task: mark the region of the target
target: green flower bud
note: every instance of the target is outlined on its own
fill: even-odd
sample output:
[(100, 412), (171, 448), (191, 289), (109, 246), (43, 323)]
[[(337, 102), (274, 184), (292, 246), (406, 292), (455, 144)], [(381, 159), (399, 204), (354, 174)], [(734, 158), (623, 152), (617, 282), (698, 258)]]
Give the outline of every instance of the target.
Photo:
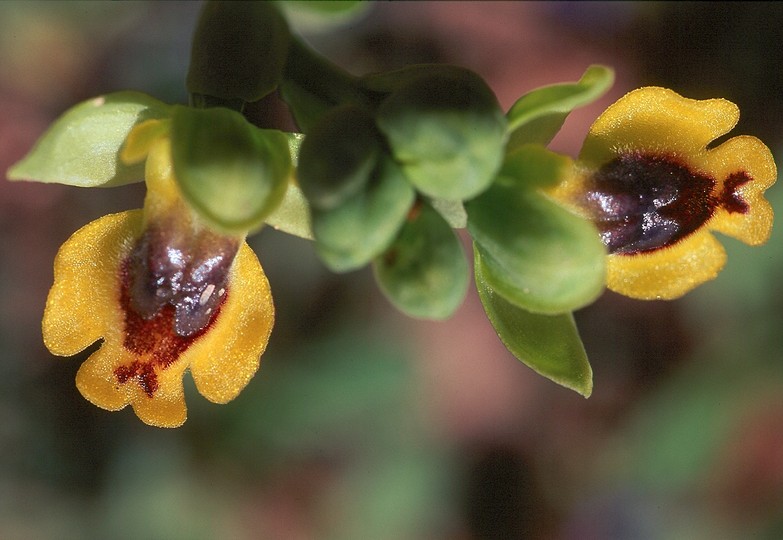
[(189, 92), (195, 95), (194, 103), (232, 103), (238, 100), (249, 102), (257, 101), (277, 88), (280, 81), (288, 52), (290, 34), (286, 22), (272, 2), (210, 1), (204, 7), (194, 35), (187, 84)]
[(334, 271), (343, 272), (361, 268), (387, 249), (396, 236), (406, 218), (415, 198), (415, 192), (393, 160), (386, 159), (379, 164), (371, 178), (359, 192), (350, 197), (335, 208), (328, 210), (313, 209), (312, 220), (312, 228), (318, 252), (325, 264)]
[(353, 105), (345, 105), (333, 109), (320, 119), (304, 140), (301, 146), (297, 175), (299, 185), (312, 207), (324, 210), (334, 208), (361, 189), (367, 182), (376, 166), (381, 152), (381, 139), (371, 116), (361, 108)]
[(284, 195), (291, 173), (291, 161), (287, 136), (276, 130), (262, 130), (251, 125), (237, 112), (223, 108), (197, 109), (186, 107), (176, 107), (172, 120), (171, 131), (173, 164), (178, 184), (186, 200), (213, 226), (229, 232), (245, 232), (261, 225), (264, 219), (278, 206)]
[(423, 203), (412, 211), (397, 238), (383, 255), (375, 259), (373, 266), (376, 279), (382, 291), (397, 308), (410, 316), (437, 320), (449, 318), (462, 302), (466, 293), (469, 278), (467, 262), (458, 238), (443, 217), (428, 204)]
[(392, 92), (379, 106), (377, 116), (378, 128), (386, 135), (393, 156), (401, 165), (407, 177), (420, 192), (433, 197), (455, 200), (469, 199), (481, 193), (490, 185), (503, 159), (506, 136), (506, 121), (494, 95), (481, 78), (469, 71), (461, 68), (443, 67), (410, 79)]

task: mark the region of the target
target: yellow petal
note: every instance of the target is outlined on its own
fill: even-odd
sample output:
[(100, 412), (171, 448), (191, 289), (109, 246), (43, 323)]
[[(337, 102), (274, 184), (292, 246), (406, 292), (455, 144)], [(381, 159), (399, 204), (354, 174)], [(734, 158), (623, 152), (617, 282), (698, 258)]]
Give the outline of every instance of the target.
[(607, 263), (607, 285), (609, 289), (629, 297), (646, 300), (657, 299), (675, 299), (703, 283), (715, 278), (726, 262), (725, 250), (712, 234), (702, 229), (671, 246), (646, 253), (631, 255), (609, 255)]
[(763, 192), (777, 180), (777, 170), (771, 151), (758, 139), (751, 136), (737, 136), (725, 142), (698, 159), (697, 166), (715, 178), (722, 184), (718, 186), (718, 197), (723, 188), (722, 182), (733, 174), (744, 173), (751, 179), (737, 188), (736, 193), (747, 205), (747, 213), (731, 212), (719, 207), (714, 217), (709, 223), (710, 228), (751, 245), (758, 245), (766, 242), (770, 235), (773, 221), (773, 211), (771, 206), (763, 196)]
[(145, 179), (147, 186), (147, 193), (144, 204), (145, 218), (149, 221), (161, 216), (169, 215), (175, 212), (181, 215), (187, 215), (181, 211), (184, 206), (174, 173), (171, 155), (171, 140), (167, 137), (162, 137), (154, 140), (150, 146), (145, 168)]
[(120, 158), (125, 165), (130, 165), (141, 162), (147, 155), (153, 142), (157, 139), (167, 134), (170, 128), (170, 121), (164, 121), (152, 119), (141, 122), (135, 126), (128, 135), (120, 153)]
[[(169, 385), (169, 392), (157, 391), (153, 398), (148, 397), (136, 384), (131, 385), (136, 395), (131, 403), (135, 413), (146, 424), (158, 427), (172, 428), (181, 426), (186, 420), (187, 412), (182, 381), (183, 372), (175, 373), (171, 372), (172, 380), (176, 375), (178, 379), (176, 384)], [(165, 386), (161, 383), (161, 389)]]
[(81, 228), (65, 242), (56, 256), (54, 264), (54, 283), (48, 295), (42, 326), (44, 344), (53, 354), (65, 356), (72, 355), (84, 349), (102, 337), (107, 326), (122, 324), (122, 317), (116, 301), (119, 262), (130, 250), (133, 240), (140, 232), (142, 218), (140, 211), (130, 211), (102, 217)]
[(122, 347), (119, 342), (109, 341), (103, 344), (100, 349), (91, 355), (78, 370), (76, 378), (76, 385), (83, 397), (98, 407), (111, 411), (117, 411), (129, 404), (132, 398), (132, 389), (130, 384), (120, 385), (114, 372), (117, 366), (130, 363), (134, 360), (134, 356)]
[(693, 155), (705, 152), (705, 147), (713, 140), (731, 130), (739, 120), (739, 111), (736, 105), (723, 99), (694, 100), (683, 97), (671, 90), (657, 87), (645, 87), (630, 92), (606, 109), (591, 127), (580, 154), (580, 161), (596, 169), (620, 153), (643, 152), (672, 155), (686, 159)]
[(211, 328), (183, 354), (188, 363), (198, 391), (209, 400), (218, 403), (225, 403), (234, 399), (247, 384), (259, 367), (259, 358), (266, 348), (274, 321), (274, 309), (268, 281), (254, 253), (247, 245), (243, 244), (240, 248), (230, 275), (228, 296)]

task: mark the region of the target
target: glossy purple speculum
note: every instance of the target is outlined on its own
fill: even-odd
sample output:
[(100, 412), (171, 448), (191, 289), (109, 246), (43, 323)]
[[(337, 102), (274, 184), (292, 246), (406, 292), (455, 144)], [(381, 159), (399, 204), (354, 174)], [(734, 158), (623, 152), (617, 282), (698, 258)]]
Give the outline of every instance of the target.
[(672, 245), (699, 229), (720, 208), (732, 213), (746, 213), (749, 207), (736, 190), (752, 178), (742, 170), (734, 173), (720, 183), (714, 178), (691, 168), (683, 161), (668, 155), (631, 153), (621, 155), (604, 165), (587, 180), (584, 204), (598, 228), (602, 239), (610, 253), (628, 255), (652, 251)]
[(189, 337), (204, 329), (213, 318), (226, 293), (229, 271), (239, 247), (239, 241), (234, 238), (222, 236), (207, 230), (195, 232), (186, 227), (178, 227), (173, 219), (164, 223), (151, 224), (137, 242), (129, 258), (129, 307), (144, 319), (154, 318), (166, 305), (174, 308), (173, 329), (178, 336)]

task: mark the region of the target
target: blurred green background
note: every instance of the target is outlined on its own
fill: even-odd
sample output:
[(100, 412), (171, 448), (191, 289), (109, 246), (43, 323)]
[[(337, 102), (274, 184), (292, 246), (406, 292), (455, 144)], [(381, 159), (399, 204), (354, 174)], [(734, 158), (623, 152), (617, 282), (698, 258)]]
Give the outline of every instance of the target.
[[(414, 322), (395, 312), (379, 294), (368, 271), (336, 276), (326, 271), (308, 242), (266, 229), (250, 240), (272, 283), (279, 318), (259, 373), (237, 400), (222, 407), (204, 401), (186, 378), (190, 420), (179, 430), (164, 430), (143, 426), (129, 410), (109, 414), (82, 400), (72, 380), (83, 357), (53, 358), (41, 344), (40, 320), (57, 248), (76, 228), (106, 213), (142, 206), (141, 186), (93, 190), (0, 181), (0, 539), (549, 539), (783, 538), (783, 284), (783, 234), (777, 226), (768, 246), (753, 249), (728, 239), (729, 263), (719, 278), (676, 302), (636, 302), (609, 293), (576, 316), (595, 371), (595, 391), (588, 401), (535, 375), (506, 352), (487, 323), (474, 291), (454, 318), (444, 323)], [(617, 84), (600, 103), (574, 113), (552, 147), (575, 156), (592, 120), (611, 102), (638, 85), (665, 85), (690, 98), (726, 97), (739, 105), (743, 115), (736, 132), (760, 136), (778, 156), (783, 156), (783, 7), (773, 3), (571, 3), (416, 2), (375, 4), (351, 23), (307, 31), (306, 38), (326, 56), (356, 74), (423, 62), (451, 62), (473, 69), (486, 79), (506, 109), (523, 93), (539, 85), (576, 80), (590, 63), (605, 63), (617, 69)], [(168, 102), (184, 102), (189, 42), (201, 4), (194, 2), (0, 2), (0, 171), (19, 159), (54, 118), (74, 103), (113, 90), (136, 89)], [(254, 112), (262, 121), (287, 122), (278, 105), (268, 100)], [(768, 196), (783, 216), (783, 186), (774, 186)]]

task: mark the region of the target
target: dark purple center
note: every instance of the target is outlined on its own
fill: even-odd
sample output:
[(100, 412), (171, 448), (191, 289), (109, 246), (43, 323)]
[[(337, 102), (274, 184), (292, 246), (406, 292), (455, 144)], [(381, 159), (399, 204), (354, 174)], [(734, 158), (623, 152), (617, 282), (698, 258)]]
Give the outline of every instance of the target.
[(158, 387), (156, 370), (168, 368), (212, 324), (228, 294), (228, 275), (239, 246), (238, 239), (221, 236), (206, 230), (194, 232), (172, 221), (150, 224), (120, 267), (120, 303), (125, 313), (123, 346), (140, 358), (129, 365), (118, 367), (114, 373), (119, 383), (123, 384), (134, 378), (146, 394), (152, 398)]
[(690, 168), (683, 162), (671, 156), (634, 153), (619, 156), (599, 169), (587, 182), (586, 204), (610, 253), (617, 254), (632, 254), (651, 251), (670, 246), (699, 229), (721, 207), (731, 213), (746, 213), (749, 207), (736, 190), (752, 178), (745, 172), (734, 173), (724, 180), (722, 192), (716, 195), (716, 179)]

